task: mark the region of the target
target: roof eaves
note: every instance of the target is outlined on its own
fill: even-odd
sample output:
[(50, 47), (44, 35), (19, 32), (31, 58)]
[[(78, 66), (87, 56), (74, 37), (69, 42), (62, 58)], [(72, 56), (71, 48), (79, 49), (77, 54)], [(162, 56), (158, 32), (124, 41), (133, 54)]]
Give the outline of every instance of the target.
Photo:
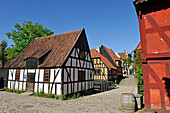
[(22, 50), (14, 60), (14, 61), (10, 63), (8, 67), (11, 67), (11, 64), (16, 61), (19, 56), (26, 50), (28, 49), (30, 44), (34, 42), (33, 41), (37, 40), (36, 39), (35, 37), (26, 47)]

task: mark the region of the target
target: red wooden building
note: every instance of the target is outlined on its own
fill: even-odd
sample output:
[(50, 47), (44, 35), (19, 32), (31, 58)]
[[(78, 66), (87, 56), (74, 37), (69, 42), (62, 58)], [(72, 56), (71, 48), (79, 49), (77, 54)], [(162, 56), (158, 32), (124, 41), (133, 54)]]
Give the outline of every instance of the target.
[(140, 31), (141, 42), (142, 52), (141, 56), (142, 60), (142, 64), (144, 81), (144, 89), (145, 107), (145, 111), (161, 112), (166, 113), (166, 112), (170, 112), (170, 0), (135, 0), (134, 3), (137, 13), (139, 21)]

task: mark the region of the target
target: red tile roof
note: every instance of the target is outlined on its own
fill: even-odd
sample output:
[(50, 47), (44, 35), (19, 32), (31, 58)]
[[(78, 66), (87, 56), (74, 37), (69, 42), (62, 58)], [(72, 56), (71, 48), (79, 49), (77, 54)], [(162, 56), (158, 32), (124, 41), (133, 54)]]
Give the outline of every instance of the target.
[(40, 58), (48, 52), (50, 52), (49, 53), (41, 65), (37, 66), (40, 67), (55, 67), (62, 66), (63, 63), (67, 57), (72, 48), (76, 42), (80, 35), (84, 29), (80, 29), (82, 30), (78, 30), (64, 33), (56, 35), (43, 37), (36, 38), (21, 52), (18, 56), (9, 66), (9, 68), (24, 68), (25, 66), (24, 60), (31, 57), (39, 59)]
[(116, 62), (116, 60), (120, 60), (117, 56), (113, 51), (114, 50), (110, 49), (107, 48), (103, 45), (102, 45), (110, 56), (117, 66), (119, 66)]
[(99, 58), (100, 57), (99, 53), (100, 54), (97, 50), (93, 49), (90, 50), (91, 58)]
[(128, 57), (129, 56), (125, 53), (127, 52), (123, 53), (118, 53), (122, 60), (123, 59), (127, 59)]
[(109, 49), (109, 54), (111, 54), (111, 57), (115, 60), (120, 60), (116, 54), (114, 53), (112, 49)]
[(112, 68), (115, 69), (117, 68), (115, 67), (114, 67), (104, 55), (100, 54), (97, 50), (93, 49), (90, 50), (91, 58), (101, 58), (101, 59), (107, 66)]

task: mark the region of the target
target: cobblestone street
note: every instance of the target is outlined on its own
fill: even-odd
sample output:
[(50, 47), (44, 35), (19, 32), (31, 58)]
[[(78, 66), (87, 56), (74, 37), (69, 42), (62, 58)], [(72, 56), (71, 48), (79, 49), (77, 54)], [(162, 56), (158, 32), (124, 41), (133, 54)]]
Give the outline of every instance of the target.
[(122, 113), (117, 109), (120, 108), (120, 99), (121, 93), (126, 93), (135, 92), (136, 88), (136, 83), (135, 79), (133, 75), (131, 75), (125, 79), (123, 83), (114, 89), (104, 92), (80, 98), (73, 100), (64, 100), (66, 101), (46, 98), (37, 97), (33, 96), (29, 96), (22, 94), (18, 94), (1, 91), (0, 94), (0, 113), (78, 113), (83, 112), (96, 113)]

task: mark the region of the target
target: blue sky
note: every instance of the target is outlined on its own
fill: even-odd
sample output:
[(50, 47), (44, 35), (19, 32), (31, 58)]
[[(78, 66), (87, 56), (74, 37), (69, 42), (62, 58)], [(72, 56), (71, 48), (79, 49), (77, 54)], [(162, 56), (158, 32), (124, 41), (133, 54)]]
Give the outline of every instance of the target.
[(90, 48), (95, 48), (98, 46), (104, 45), (109, 48), (113, 49), (114, 52), (124, 52), (126, 49), (129, 53), (134, 50), (140, 41), (138, 21), (135, 9), (133, 5), (133, 0), (1, 0), (0, 3), (1, 4), (0, 11), (0, 43), (4, 39), (8, 41), (8, 45), (12, 45), (12, 40), (8, 39), (5, 33), (10, 31), (15, 28), (12, 26), (16, 23), (21, 24), (25, 20), (30, 20), (34, 22), (37, 22), (50, 29), (56, 34), (80, 29), (85, 28)]

